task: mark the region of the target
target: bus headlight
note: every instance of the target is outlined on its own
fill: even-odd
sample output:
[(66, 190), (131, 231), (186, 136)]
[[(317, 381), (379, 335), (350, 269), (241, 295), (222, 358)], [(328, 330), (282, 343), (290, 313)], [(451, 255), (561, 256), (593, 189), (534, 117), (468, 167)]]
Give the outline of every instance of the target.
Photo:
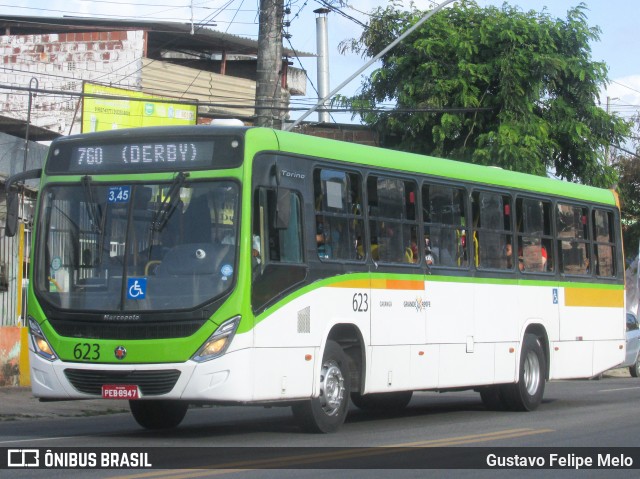
[(240, 316), (237, 316), (222, 323), (217, 330), (213, 333), (192, 358), (195, 362), (204, 362), (223, 355), (228, 348), (235, 334), (240, 321)]
[(44, 335), (39, 325), (35, 319), (29, 316), (28, 318), (29, 326), (29, 332), (34, 350), (37, 355), (49, 361), (53, 361), (57, 359), (57, 355), (56, 354)]

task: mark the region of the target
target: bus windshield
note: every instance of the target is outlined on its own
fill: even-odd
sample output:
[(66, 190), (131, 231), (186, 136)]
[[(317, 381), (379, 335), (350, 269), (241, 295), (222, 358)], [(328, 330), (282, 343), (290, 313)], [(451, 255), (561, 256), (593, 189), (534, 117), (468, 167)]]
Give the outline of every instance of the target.
[(221, 180), (188, 182), (183, 174), (177, 174), (173, 181), (138, 184), (108, 184), (95, 182), (86, 176), (80, 184), (51, 184), (43, 190), (39, 222), (40, 231), (47, 233), (39, 235), (33, 276), (36, 292), (41, 300), (58, 309), (115, 312), (147, 310), (171, 310), (192, 308), (215, 299), (229, 290), (234, 282), (238, 230), (237, 219), (239, 188), (235, 182)]

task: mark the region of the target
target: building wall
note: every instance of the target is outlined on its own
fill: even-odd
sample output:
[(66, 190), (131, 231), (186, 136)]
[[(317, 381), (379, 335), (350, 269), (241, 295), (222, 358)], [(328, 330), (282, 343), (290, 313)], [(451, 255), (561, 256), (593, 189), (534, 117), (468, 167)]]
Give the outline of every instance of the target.
[[(39, 89), (71, 91), (81, 93), (83, 80), (105, 83), (124, 88), (141, 89), (140, 75), (145, 42), (145, 31), (115, 31), (107, 32), (30, 35), (0, 35), (0, 85), (7, 87), (29, 88), (32, 78), (37, 78)], [(32, 99), (31, 123), (63, 134), (80, 133), (80, 98), (42, 93)], [(0, 88), (0, 111), (2, 115), (23, 119), (27, 117), (29, 96), (27, 91), (11, 91)]]
[(376, 132), (361, 125), (337, 124), (327, 124), (305, 123), (293, 129), (294, 132), (319, 137), (360, 144), (372, 146), (380, 146), (379, 136)]

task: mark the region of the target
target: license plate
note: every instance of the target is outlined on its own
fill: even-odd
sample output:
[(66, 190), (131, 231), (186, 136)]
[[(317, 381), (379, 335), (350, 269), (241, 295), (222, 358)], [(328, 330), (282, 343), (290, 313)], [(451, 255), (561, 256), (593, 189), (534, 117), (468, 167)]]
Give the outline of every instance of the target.
[(126, 399), (131, 400), (140, 398), (140, 394), (139, 389), (137, 385), (102, 385), (102, 397), (105, 399)]

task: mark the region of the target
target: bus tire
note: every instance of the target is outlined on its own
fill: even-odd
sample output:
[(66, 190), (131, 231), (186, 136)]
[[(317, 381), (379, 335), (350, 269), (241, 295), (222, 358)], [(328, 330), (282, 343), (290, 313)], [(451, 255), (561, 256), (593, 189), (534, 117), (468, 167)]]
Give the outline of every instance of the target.
[(640, 353), (639, 353), (636, 358), (635, 363), (631, 366), (629, 368), (630, 375), (635, 378), (638, 378), (640, 375)]
[(323, 355), (320, 378), (320, 393), (319, 397), (293, 405), (292, 409), (295, 418), (302, 429), (307, 432), (320, 433), (327, 433), (334, 432), (340, 428), (345, 420), (349, 403), (350, 377), (349, 359), (339, 344), (333, 341), (328, 341)]
[(491, 411), (504, 411), (509, 409), (509, 404), (505, 396), (504, 385), (490, 385), (492, 386), (487, 386), (480, 389), (480, 396), (483, 403), (486, 408)]
[(351, 399), (354, 405), (360, 409), (370, 411), (374, 411), (391, 412), (403, 410), (408, 405), (412, 398), (413, 391), (401, 391), (399, 392), (379, 393), (367, 394), (363, 395), (359, 393), (355, 392), (351, 394)]
[(131, 412), (134, 418), (139, 425), (147, 429), (155, 430), (162, 429), (169, 429), (177, 427), (185, 417), (188, 407), (188, 403), (183, 401), (171, 400), (130, 400), (129, 404)]
[(533, 334), (525, 334), (522, 347), (519, 369), (519, 379), (517, 383), (504, 386), (505, 399), (512, 410), (521, 411), (533, 411), (540, 405), (544, 393), (545, 383), (546, 361), (543, 349), (537, 336)]

